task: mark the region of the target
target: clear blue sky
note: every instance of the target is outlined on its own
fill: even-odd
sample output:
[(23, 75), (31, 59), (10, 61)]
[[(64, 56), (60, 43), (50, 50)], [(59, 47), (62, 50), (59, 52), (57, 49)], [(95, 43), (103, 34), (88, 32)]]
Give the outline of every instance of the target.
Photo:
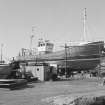
[(39, 38), (49, 39), (50, 40), (56, 44), (56, 46), (59, 46), (67, 42), (74, 41), (81, 41), (83, 37), (83, 28), (82, 13), (84, 8), (87, 8), (87, 25), (88, 23), (86, 40), (90, 40), (94, 41), (101, 40), (105, 40), (105, 0), (0, 0), (0, 44), (3, 43), (4, 45), (3, 49), (3, 53), (5, 57), (9, 57), (16, 56), (21, 48), (23, 47), (25, 48), (29, 48), (30, 40), (30, 36), (32, 33), (32, 26), (35, 26), (34, 31), (33, 47), (36, 47), (37, 42)]

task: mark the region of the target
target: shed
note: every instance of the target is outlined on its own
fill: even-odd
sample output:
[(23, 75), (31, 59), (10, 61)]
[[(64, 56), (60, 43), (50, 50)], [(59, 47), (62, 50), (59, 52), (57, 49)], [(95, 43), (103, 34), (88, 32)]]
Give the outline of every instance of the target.
[(24, 66), (23, 67), (25, 68), (25, 72), (29, 72), (32, 73), (33, 77), (37, 78), (36, 77), (39, 79), (37, 80), (44, 81), (49, 80), (50, 67), (49, 66), (47, 63), (38, 62), (38, 63), (33, 62), (29, 62)]

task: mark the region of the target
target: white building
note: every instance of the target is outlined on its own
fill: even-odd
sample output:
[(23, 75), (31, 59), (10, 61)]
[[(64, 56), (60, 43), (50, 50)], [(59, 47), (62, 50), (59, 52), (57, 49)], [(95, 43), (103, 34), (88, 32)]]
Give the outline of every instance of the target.
[(48, 64), (44, 63), (38, 63), (32, 62), (28, 62), (28, 64), (23, 64), (21, 65), (21, 69), (22, 71), (21, 72), (27, 73), (28, 72), (32, 73), (33, 77), (38, 78), (38, 80), (43, 81), (49, 80), (49, 78), (50, 68)]

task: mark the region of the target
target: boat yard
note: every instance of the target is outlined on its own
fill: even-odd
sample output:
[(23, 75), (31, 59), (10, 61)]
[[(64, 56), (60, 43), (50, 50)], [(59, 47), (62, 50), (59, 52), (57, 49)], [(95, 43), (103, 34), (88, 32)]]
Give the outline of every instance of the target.
[[(90, 76), (90, 72), (82, 74), (82, 72), (75, 73), (75, 75), (71, 76), (71, 71), (70, 74), (70, 78), (61, 76), (62, 78), (60, 78), (55, 81), (53, 81), (49, 79), (49, 81), (44, 80), (43, 76), (47, 76), (44, 74), (47, 74), (48, 77), (50, 75), (46, 73), (51, 70), (54, 71), (54, 68), (52, 69), (48, 67), (52, 66), (55, 67), (55, 68), (59, 66), (57, 66), (51, 61), (51, 65), (49, 65), (50, 62), (38, 62), (38, 60), (36, 64), (36, 60), (32, 60), (26, 59), (28, 60), (21, 60), (23, 61), (18, 60), (12, 63), (14, 69), (15, 66), (14, 65), (22, 67), (22, 68), (15, 69), (14, 71), (21, 70), (25, 73), (31, 70), (31, 73), (32, 71), (34, 75), (35, 73), (34, 77), (38, 77), (40, 81), (35, 80), (27, 83), (24, 87), (20, 87), (22, 86), (20, 84), (19, 87), (15, 89), (6, 88), (2, 87), (0, 89), (0, 95), (3, 97), (0, 97), (0, 104), (3, 105), (57, 105), (52, 103), (59, 99), (58, 104), (59, 105), (64, 105), (63, 103), (70, 101), (71, 97), (86, 95), (95, 96), (103, 96), (104, 94), (105, 89), (105, 85), (103, 80), (99, 74), (96, 76)], [(99, 56), (98, 58), (99, 62), (96, 64), (100, 64), (101, 63), (102, 68), (99, 67), (97, 68), (99, 72), (104, 71), (105, 61), (105, 60), (104, 56)], [(27, 78), (22, 77), (22, 79), (26, 79), (27, 81)], [(93, 71), (97, 71), (96, 69), (92, 70)], [(63, 74), (65, 76), (66, 76), (65, 72)], [(63, 71), (65, 71), (65, 66), (64, 67), (64, 69)], [(9, 80), (8, 78), (7, 80), (3, 80), (5, 81)], [(65, 64), (65, 62), (64, 60), (64, 66)], [(55, 70), (56, 71), (58, 69), (55, 69)], [(67, 64), (66, 67), (68, 64), (66, 61)], [(63, 66), (60, 67), (63, 68)], [(83, 70), (86, 71), (88, 70)], [(59, 78), (59, 75), (57, 75), (58, 76)], [(71, 104), (66, 104), (69, 105)], [(65, 60), (65, 58), (63, 59)], [(71, 70), (70, 68), (69, 70)], [(102, 105), (104, 105), (103, 103)], [(17, 65), (18, 64), (20, 65)], [(52, 72), (51, 73), (52, 75)]]
[[(87, 9), (85, 7), (81, 13), (82, 17), (77, 15), (81, 15), (78, 7), (79, 2), (67, 1), (62, 0), (55, 1), (51, 0), (49, 3), (47, 0), (43, 2), (44, 1), (31, 0), (31, 1), (17, 2), (10, 1), (10, 3), (0, 1), (3, 6), (1, 10), (1, 16), (3, 16), (0, 20), (1, 23), (0, 34), (3, 35), (0, 39), (0, 42), (3, 42), (7, 44), (9, 51), (6, 51), (7, 46), (5, 44), (1, 43), (0, 58), (0, 105), (105, 105), (105, 46), (104, 27), (105, 22), (103, 22), (104, 18), (103, 13), (103, 9), (98, 9), (91, 7), (89, 16), (90, 14), (96, 18), (89, 19), (90, 23), (93, 22), (93, 26), (97, 26), (94, 33), (88, 35), (87, 13)], [(11, 55), (13, 58), (5, 58), (3, 51), (7, 56)], [(85, 2), (82, 1), (80, 8), (83, 7)], [(30, 29), (29, 27), (32, 27), (31, 34), (28, 33)], [(86, 2), (90, 9), (92, 3), (89, 4)], [(74, 9), (74, 4), (76, 4), (76, 9)], [(79, 27), (83, 24), (83, 29)], [(81, 17), (81, 21), (77, 20)], [(32, 26), (33, 23), (37, 26)], [(97, 8), (99, 5), (97, 2)], [(41, 32), (45, 30), (45, 33)], [(29, 43), (27, 42), (29, 37)], [(102, 17), (97, 17), (102, 15)]]
[[(1, 64), (0, 75), (1, 73), (0, 80), (0, 95), (3, 97), (0, 97), (0, 104), (3, 105), (56, 105), (56, 104), (51, 103), (56, 100), (60, 100), (58, 104), (57, 105), (63, 105), (62, 97), (63, 95), (63, 99), (68, 98), (68, 100), (64, 101), (65, 102), (70, 100), (70, 97), (82, 95), (88, 95), (92, 96), (96, 95), (103, 96), (104, 94), (105, 88), (105, 81), (103, 77), (105, 76), (105, 55), (104, 42), (102, 41), (87, 43), (81, 45), (75, 46), (68, 46), (71, 47), (66, 49), (67, 46), (64, 46), (65, 49), (61, 51), (57, 52), (52, 52), (53, 48), (53, 44), (52, 43), (51, 45), (49, 41), (48, 41), (44, 43), (41, 42), (39, 46), (38, 45), (39, 50), (38, 55), (33, 55), (28, 49), (28, 53), (26, 49), (22, 49), (22, 53), (19, 53), (19, 54), (16, 59), (13, 59), (11, 63), (8, 65), (8, 69), (2, 68), (6, 65), (2, 66)], [(7, 72), (3, 72), (6, 71), (7, 69)], [(69, 105), (71, 104), (66, 104)]]
[[(11, 91), (7, 89), (1, 88), (0, 89), (0, 96), (1, 94), (0, 101), (0, 105), (51, 105), (49, 104), (53, 105), (50, 102), (51, 98), (55, 97), (60, 96), (68, 97), (78, 95), (92, 95), (90, 96), (99, 95), (104, 95), (105, 93), (105, 86), (99, 85), (99, 81), (95, 78), (90, 78), (92, 79), (86, 79), (80, 80), (82, 79), (77, 80), (61, 81), (51, 82), (53, 81), (38, 83), (33, 83), (28, 85), (27, 87), (16, 90)], [(59, 104), (62, 105), (64, 104)]]

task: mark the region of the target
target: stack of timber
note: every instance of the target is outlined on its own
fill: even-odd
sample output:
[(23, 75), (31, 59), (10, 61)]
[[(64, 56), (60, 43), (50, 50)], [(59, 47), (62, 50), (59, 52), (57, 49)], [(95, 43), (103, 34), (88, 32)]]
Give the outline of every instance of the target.
[(11, 74), (12, 70), (12, 69), (9, 64), (0, 64), (0, 79), (4, 79), (9, 78), (7, 77)]
[(27, 80), (23, 79), (0, 79), (0, 88), (5, 88), (14, 89), (22, 87), (27, 85)]

